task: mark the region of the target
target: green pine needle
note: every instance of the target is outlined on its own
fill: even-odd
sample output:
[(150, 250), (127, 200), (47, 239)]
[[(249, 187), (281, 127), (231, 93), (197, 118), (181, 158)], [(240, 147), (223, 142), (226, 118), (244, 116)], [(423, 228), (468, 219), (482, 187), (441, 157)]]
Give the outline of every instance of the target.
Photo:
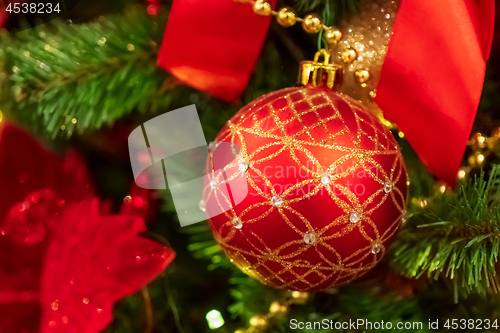
[(3, 111), (9, 112), (32, 127), (49, 134), (53, 139), (61, 133), (69, 136), (74, 132), (89, 128), (96, 129), (113, 122), (134, 110), (141, 112), (154, 111), (168, 104), (170, 97), (165, 94), (165, 90), (177, 83), (156, 65), (156, 58), (165, 23), (156, 22), (154, 18), (146, 13), (143, 7), (133, 7), (123, 14), (98, 19), (97, 21), (85, 24), (75, 24), (60, 20), (12, 34), (5, 32), (0, 36), (0, 75), (5, 78), (0, 93), (0, 105)]
[(433, 279), (449, 279), (454, 281), (455, 295), (466, 295), (475, 292), (484, 296), (500, 292), (500, 281), (496, 271), (496, 263), (498, 259), (500, 248), (500, 166), (494, 166), (487, 178), (484, 173), (465, 184), (460, 186), (456, 192), (443, 195), (430, 201), (428, 208), (425, 212), (416, 215), (410, 220), (409, 225), (397, 238), (391, 253), (390, 261), (393, 267), (407, 277), (417, 277), (426, 276)]

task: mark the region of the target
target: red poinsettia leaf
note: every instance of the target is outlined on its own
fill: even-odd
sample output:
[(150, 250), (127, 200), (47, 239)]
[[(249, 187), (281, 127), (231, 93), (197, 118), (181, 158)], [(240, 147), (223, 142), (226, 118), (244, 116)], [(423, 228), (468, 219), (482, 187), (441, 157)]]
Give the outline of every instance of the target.
[(111, 311), (114, 302), (127, 295), (136, 291), (159, 275), (175, 256), (174, 252), (156, 242), (138, 236), (139, 232), (145, 230), (143, 218), (129, 215), (99, 216), (99, 201), (95, 200), (88, 204), (82, 203), (68, 207), (62, 214), (58, 229), (54, 234), (52, 243), (46, 257), (46, 263), (42, 281), (42, 333), (69, 332), (97, 332), (105, 328), (111, 319)]
[(0, 316), (0, 328), (2, 333), (38, 333), (40, 324), (39, 319), (41, 310), (38, 302), (20, 301), (18, 302), (10, 302), (7, 304), (0, 304), (0, 313), (5, 313), (9, 316)]
[(0, 329), (1, 333), (38, 332), (40, 317), (39, 293), (41, 273), (47, 246), (46, 236), (51, 234), (52, 218), (62, 209), (58, 204), (62, 200), (55, 195), (50, 194), (48, 190), (39, 190), (28, 195), (24, 201), (12, 207), (0, 228)]
[(77, 153), (69, 153), (66, 158), (62, 159), (40, 146), (41, 145), (23, 131), (11, 125), (5, 125), (0, 132), (0, 183), (5, 190), (0, 191), (0, 220), (15, 205), (22, 201), (29, 193), (41, 189), (49, 189), (55, 191), (67, 201), (71, 201), (91, 198), (94, 192), (84, 163)]
[[(28, 194), (24, 200), (11, 208), (0, 227), (0, 307), (7, 311), (0, 310), (0, 329), (1, 333), (36, 332), (31, 328), (39, 326), (39, 294), (41, 273), (45, 254), (48, 243), (46, 239), (51, 232), (53, 218), (61, 213), (63, 200), (49, 190), (39, 190)], [(22, 315), (24, 308), (26, 315)]]
[(0, 332), (5, 333), (17, 333), (21, 332), (30, 333), (39, 332), (40, 311), (39, 296), (40, 278), (42, 267), (41, 255), (42, 247), (40, 244), (30, 247), (18, 244), (5, 236), (0, 235)]
[(31, 193), (21, 202), (11, 208), (4, 219), (3, 223), (0, 222), (0, 233), (21, 245), (34, 245), (43, 242), (46, 236), (50, 233), (49, 228), (53, 227), (53, 220), (58, 217), (65, 205), (65, 201), (56, 193), (48, 189), (42, 189)]
[(175, 256), (174, 252), (156, 242), (137, 236), (146, 229), (143, 219), (132, 214), (147, 212), (149, 207), (149, 193), (133, 193), (133, 208), (122, 214), (108, 216), (111, 206), (95, 200), (88, 204), (93, 192), (84, 163), (77, 153), (70, 153), (63, 159), (47, 151), (28, 135), (14, 127), (7, 125), (0, 132), (0, 182), (4, 190), (0, 192), (0, 332), (5, 333), (57, 332), (94, 333), (104, 328), (112, 319), (112, 309), (114, 302), (138, 289), (156, 277)]
[[(38, 291), (40, 286), (40, 274), (42, 267), (41, 253), (43, 253), (43, 247), (39, 245), (31, 247), (20, 245), (4, 236), (0, 236), (0, 304), (17, 300), (12, 298), (13, 293), (19, 295), (26, 292), (33, 291)], [(0, 322), (5, 313), (0, 311)], [(18, 296), (19, 300), (27, 299), (24, 297)]]
[[(156, 242), (148, 239), (136, 237), (136, 239), (119, 242), (113, 250), (109, 252), (107, 263), (107, 267), (110, 284), (106, 288), (103, 293), (119, 299), (140, 289), (146, 282), (150, 282), (152, 278), (159, 274), (175, 257), (175, 253)], [(120, 259), (115, 261), (119, 254)]]
[[(42, 267), (48, 242), (46, 241), (52, 227), (51, 218), (59, 212), (59, 205), (63, 199), (67, 201), (79, 201), (92, 196), (93, 192), (83, 160), (75, 153), (70, 153), (63, 159), (49, 152), (22, 130), (4, 122), (0, 130), (0, 183), (2, 187), (0, 194), (0, 305), (13, 311), (0, 311), (0, 332), (9, 332), (10, 326), (15, 328), (12, 332), (21, 332), (26, 323), (16, 315), (18, 309), (26, 305), (26, 313), (30, 313), (33, 299), (30, 295), (39, 294)], [(40, 319), (33, 315), (30, 322), (38, 323)]]

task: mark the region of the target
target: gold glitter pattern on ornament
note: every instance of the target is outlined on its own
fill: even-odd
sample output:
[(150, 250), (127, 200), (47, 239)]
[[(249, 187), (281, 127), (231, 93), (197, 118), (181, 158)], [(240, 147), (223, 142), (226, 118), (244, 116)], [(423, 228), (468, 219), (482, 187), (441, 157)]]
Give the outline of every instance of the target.
[[(212, 218), (214, 237), (234, 264), (247, 274), (270, 286), (295, 290), (323, 290), (352, 281), (368, 271), (383, 257), (385, 250), (383, 244), (394, 236), (400, 224), (406, 204), (406, 173), (400, 150), (390, 132), (358, 103), (345, 95), (305, 88), (289, 88), (261, 97), (239, 112), (220, 133), (215, 141), (236, 143), (241, 149), (238, 161), (223, 168), (228, 180), (246, 176), (249, 188), (250, 205), (241, 204), (219, 216)], [(230, 198), (215, 185), (226, 176), (209, 172), (210, 182), (204, 187), (204, 202), (215, 201), (220, 206), (232, 207)], [(282, 162), (300, 172), (296, 182), (281, 188), (279, 175), (270, 175), (263, 166), (267, 163)], [(338, 210), (334, 218), (320, 226), (320, 217), (314, 220), (305, 216), (312, 213), (299, 208), (303, 203), (314, 204), (323, 199), (328, 204), (320, 206), (327, 210)], [(368, 195), (360, 196), (345, 181), (355, 173), (364, 172), (373, 189)], [(355, 248), (347, 254), (335, 245), (345, 236), (356, 232), (364, 246)], [(396, 215), (385, 218), (383, 231), (372, 219), (382, 205), (392, 205)], [(266, 236), (266, 228), (277, 227), (276, 217), (284, 231), (282, 240)], [(239, 167), (240, 161), (245, 161), (246, 172), (241, 173)], [(343, 113), (339, 109), (339, 103), (343, 103)], [(353, 212), (357, 222), (352, 224)], [(315, 260), (308, 260), (313, 253)], [(389, 192), (387, 184), (393, 184)], [(319, 150), (327, 152), (320, 156)], [(261, 139), (266, 144), (258, 145)]]
[[(338, 43), (332, 46), (330, 50), (333, 59), (338, 59), (337, 63), (342, 64), (344, 68), (344, 80), (341, 92), (363, 102), (364, 105), (377, 112), (379, 112), (377, 107), (374, 103), (370, 93), (376, 89), (388, 47), (399, 6), (400, 0), (362, 0), (360, 3), (360, 11), (349, 19), (342, 22), (339, 27), (343, 34), (343, 39)], [(340, 61), (342, 54), (349, 49), (354, 49), (358, 55), (356, 60), (351, 63), (345, 64)], [(365, 81), (360, 79), (359, 73), (365, 70), (369, 71), (369, 75), (370, 79)]]

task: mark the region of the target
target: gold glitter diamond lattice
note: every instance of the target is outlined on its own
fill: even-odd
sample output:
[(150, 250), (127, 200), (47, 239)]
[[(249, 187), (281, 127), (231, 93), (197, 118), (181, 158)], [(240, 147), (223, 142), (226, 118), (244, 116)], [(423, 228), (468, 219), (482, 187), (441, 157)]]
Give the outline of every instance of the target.
[[(402, 213), (405, 209), (407, 192), (404, 162), (397, 144), (389, 131), (361, 105), (347, 96), (333, 92), (307, 88), (287, 88), (261, 97), (245, 107), (233, 117), (219, 134), (216, 141), (233, 143), (241, 148), (238, 158), (224, 169), (229, 182), (237, 177), (246, 177), (249, 194), (242, 202), (223, 214), (211, 218), (210, 223), (215, 237), (231, 260), (246, 273), (271, 286), (296, 290), (323, 290), (349, 282), (367, 272), (381, 259), (400, 225)], [(231, 201), (226, 192), (212, 186), (209, 181), (204, 188), (204, 201), (209, 205), (230, 205)], [(212, 172), (209, 179), (223, 179), (222, 175)], [(245, 160), (246, 171), (242, 173), (239, 164)], [(356, 224), (349, 220), (354, 211), (356, 216)], [(380, 251), (372, 251), (374, 244), (380, 244)], [(234, 225), (235, 216), (241, 223)], [(392, 184), (390, 192), (386, 184)]]

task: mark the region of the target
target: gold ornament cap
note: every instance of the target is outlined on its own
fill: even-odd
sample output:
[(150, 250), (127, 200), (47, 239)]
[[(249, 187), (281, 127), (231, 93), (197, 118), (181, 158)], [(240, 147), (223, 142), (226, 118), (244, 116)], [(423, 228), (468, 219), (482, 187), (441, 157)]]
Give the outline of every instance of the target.
[[(333, 90), (336, 90), (342, 85), (343, 67), (330, 63), (330, 54), (324, 49), (322, 49), (315, 54), (314, 61), (302, 61), (300, 64), (298, 84), (304, 86), (309, 86)], [(319, 62), (319, 58), (322, 54), (324, 58), (324, 62)]]

